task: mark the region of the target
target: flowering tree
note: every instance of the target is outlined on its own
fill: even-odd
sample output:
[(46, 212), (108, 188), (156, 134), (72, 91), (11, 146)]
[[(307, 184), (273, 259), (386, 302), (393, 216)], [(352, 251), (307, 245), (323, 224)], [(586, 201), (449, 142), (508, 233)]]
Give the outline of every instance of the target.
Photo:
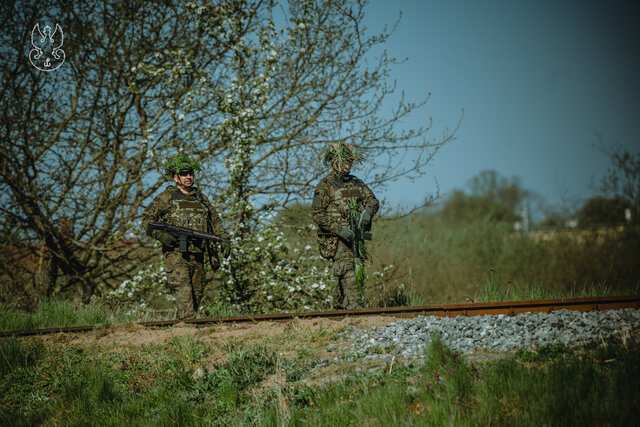
[[(370, 51), (386, 41), (391, 32), (369, 35), (362, 24), (367, 4), (366, 0), (292, 0), (288, 2), (249, 0), (192, 1), (70, 2), (46, 9), (36, 1), (3, 2), (0, 17), (4, 58), (0, 68), (3, 125), (0, 135), (4, 149), (0, 153), (0, 232), (6, 245), (0, 258), (0, 276), (17, 278), (23, 268), (15, 259), (34, 256), (47, 274), (5, 281), (7, 296), (30, 284), (36, 293), (73, 292), (87, 300), (101, 283), (112, 289), (138, 273), (140, 265), (153, 257), (137, 226), (143, 205), (167, 183), (160, 173), (163, 159), (180, 150), (198, 158), (206, 167), (198, 185), (215, 200), (219, 197), (224, 219), (237, 240), (232, 264), (224, 267), (238, 296), (245, 285), (256, 281), (241, 278), (248, 250), (266, 229), (264, 221), (275, 207), (309, 199), (316, 180), (325, 172), (317, 156), (328, 143), (347, 140), (359, 146), (375, 164), (366, 178), (375, 187), (397, 178), (420, 174), (438, 149), (453, 138), (455, 131), (427, 140), (428, 127), (399, 131), (398, 122), (426, 104), (427, 98), (414, 103), (402, 100), (388, 116), (381, 114), (382, 105), (395, 88), (387, 79), (394, 60), (383, 53), (376, 59)], [(46, 73), (34, 69), (25, 56), (32, 28), (39, 22), (60, 23), (65, 33), (65, 63), (54, 72)], [(262, 238), (276, 246), (277, 232)], [(281, 256), (268, 255), (277, 263)]]
[[(179, 1), (151, 2), (79, 1), (48, 9), (36, 1), (2, 2), (0, 20), (7, 31), (2, 34), (3, 58), (0, 68), (3, 125), (0, 133), (3, 149), (0, 153), (0, 234), (5, 238), (0, 263), (4, 295), (68, 293), (88, 299), (100, 284), (116, 287), (123, 279), (135, 275), (140, 264), (149, 260), (153, 254), (140, 248), (136, 223), (144, 203), (166, 182), (158, 173), (162, 168), (161, 160), (181, 147), (181, 140), (201, 126), (208, 113), (195, 102), (203, 88), (216, 86), (223, 73), (207, 73), (232, 45), (220, 29), (226, 13), (237, 13), (232, 7), (220, 8), (213, 20), (193, 20), (196, 7), (186, 8)], [(47, 73), (35, 70), (23, 54), (28, 49), (32, 28), (37, 23), (59, 22), (66, 35), (64, 46), (66, 61), (56, 71)], [(26, 268), (21, 260), (36, 257), (37, 269)]]

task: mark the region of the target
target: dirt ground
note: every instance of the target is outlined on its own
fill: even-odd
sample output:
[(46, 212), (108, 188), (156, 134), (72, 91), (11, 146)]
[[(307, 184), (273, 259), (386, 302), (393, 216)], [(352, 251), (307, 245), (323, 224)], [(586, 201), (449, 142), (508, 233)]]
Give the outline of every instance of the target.
[[(170, 327), (148, 327), (137, 324), (113, 325), (86, 332), (64, 333), (19, 338), (28, 342), (41, 342), (51, 349), (58, 347), (80, 347), (93, 354), (108, 353), (132, 353), (150, 347), (168, 347), (178, 339), (193, 337), (198, 343), (210, 346), (210, 354), (193, 365), (194, 378), (204, 375), (204, 371), (212, 371), (228, 361), (229, 348), (239, 345), (265, 345), (287, 361), (299, 358), (301, 353), (316, 361), (325, 361), (324, 365), (313, 368), (310, 375), (301, 382), (308, 385), (318, 385), (339, 380), (353, 370), (377, 370), (390, 371), (395, 366), (411, 362), (394, 356), (390, 362), (382, 360), (356, 361), (349, 362), (338, 358), (342, 349), (348, 348), (352, 341), (345, 338), (340, 338), (337, 334), (350, 326), (368, 330), (373, 326), (380, 327), (403, 318), (392, 316), (358, 316), (339, 319), (318, 318), (248, 323), (198, 325), (179, 323)], [(285, 385), (288, 379), (279, 371), (265, 379), (261, 387), (271, 387), (275, 384)], [(472, 356), (471, 360), (480, 362), (497, 358), (505, 355), (480, 353)]]
[(248, 323), (196, 325), (179, 323), (171, 327), (147, 327), (136, 324), (112, 325), (95, 329), (87, 332), (62, 333), (22, 338), (26, 340), (36, 340), (41, 341), (50, 346), (64, 345), (95, 349), (103, 351), (114, 350), (120, 348), (139, 348), (148, 346), (163, 345), (176, 337), (187, 336), (197, 337), (202, 343), (211, 344), (216, 342), (247, 338), (258, 340), (292, 332), (311, 334), (320, 330), (328, 330), (341, 329), (350, 326), (367, 329), (374, 325), (381, 326), (400, 319), (392, 316), (359, 316), (345, 318), (340, 320), (323, 318), (317, 319), (302, 319), (296, 318), (291, 320)]

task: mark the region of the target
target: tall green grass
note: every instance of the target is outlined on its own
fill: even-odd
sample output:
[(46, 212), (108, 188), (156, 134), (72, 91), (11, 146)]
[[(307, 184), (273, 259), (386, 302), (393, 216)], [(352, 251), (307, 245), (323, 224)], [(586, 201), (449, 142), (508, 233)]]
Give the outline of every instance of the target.
[(475, 300), (482, 302), (547, 299), (560, 298), (571, 298), (597, 296), (606, 296), (615, 295), (626, 292), (633, 293), (637, 293), (639, 289), (631, 289), (627, 288), (615, 289), (606, 285), (599, 285), (576, 287), (554, 291), (540, 283), (534, 283), (503, 281), (496, 275), (491, 273), (486, 275), (480, 284)]
[(0, 341), (0, 350), (5, 356), (0, 359), (0, 393), (0, 425), (27, 425), (42, 424), (65, 425), (201, 425), (233, 425), (243, 418), (243, 410), (259, 411), (252, 389), (276, 370), (278, 355), (262, 346), (229, 350), (228, 361), (212, 370), (194, 369), (194, 364), (209, 356), (211, 349), (197, 340), (186, 337), (177, 337), (166, 346), (135, 352), (120, 352), (95, 355), (74, 347), (46, 352), (13, 339)]
[(58, 297), (54, 298), (46, 298), (40, 302), (35, 311), (31, 313), (23, 312), (5, 304), (0, 304), (0, 332), (4, 331), (79, 326), (92, 325), (121, 324), (135, 322), (166, 319), (168, 310), (141, 309), (136, 311), (125, 311), (118, 309), (111, 309), (102, 305), (90, 304), (79, 304)]
[(64, 300), (52, 298), (47, 298), (41, 302), (35, 312), (31, 313), (25, 313), (12, 309), (7, 306), (0, 307), (0, 331), (31, 329), (85, 325), (103, 324), (108, 322), (110, 315), (107, 311), (101, 308), (90, 305), (84, 306), (78, 306)]
[(637, 293), (640, 283), (640, 266), (637, 262), (637, 255), (640, 251), (640, 233), (632, 230), (603, 234), (592, 230), (571, 230), (549, 234), (513, 232), (511, 224), (487, 220), (474, 223), (450, 223), (433, 214), (419, 214), (392, 221), (379, 220), (374, 225), (374, 240), (371, 246), (374, 261), (367, 271), (387, 271), (384, 278), (376, 280), (376, 276), (369, 274), (375, 292), (388, 293), (404, 284), (408, 292), (422, 296), (431, 302), (453, 302), (477, 300), (486, 300), (486, 277), (492, 277), (504, 294), (509, 287), (511, 296), (521, 296), (526, 299), (533, 295), (542, 297), (569, 294), (628, 293)]

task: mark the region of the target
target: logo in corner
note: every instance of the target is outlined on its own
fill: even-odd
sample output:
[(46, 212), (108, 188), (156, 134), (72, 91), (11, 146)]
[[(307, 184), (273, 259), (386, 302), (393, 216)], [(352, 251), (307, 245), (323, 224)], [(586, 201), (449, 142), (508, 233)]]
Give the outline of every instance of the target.
[(29, 59), (33, 66), (42, 71), (51, 71), (55, 70), (61, 66), (65, 59), (65, 53), (61, 48), (63, 44), (63, 30), (57, 23), (53, 34), (50, 27), (46, 26), (41, 30), (39, 24), (35, 24), (31, 34), (31, 43), (33, 48), (29, 53)]

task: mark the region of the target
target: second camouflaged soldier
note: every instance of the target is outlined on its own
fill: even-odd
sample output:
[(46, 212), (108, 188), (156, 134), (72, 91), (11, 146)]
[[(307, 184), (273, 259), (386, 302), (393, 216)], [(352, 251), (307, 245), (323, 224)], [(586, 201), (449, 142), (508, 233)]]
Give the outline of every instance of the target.
[[(146, 230), (150, 222), (173, 225), (219, 235), (224, 238), (228, 238), (216, 211), (203, 193), (194, 184), (194, 172), (200, 170), (201, 166), (194, 160), (183, 154), (178, 154), (167, 163), (165, 170), (166, 175), (174, 180), (176, 185), (168, 187), (153, 200), (143, 213), (143, 226)], [(216, 246), (201, 240), (189, 240), (186, 252), (180, 252), (178, 246), (178, 238), (170, 233), (159, 230), (152, 230), (149, 235), (161, 242), (169, 290), (175, 298), (178, 319), (194, 318), (198, 310), (205, 289), (204, 256), (207, 251), (214, 271), (220, 266)], [(228, 242), (219, 242), (220, 248), (225, 258), (229, 256), (230, 246)]]
[[(355, 201), (360, 218), (360, 225), (365, 231), (370, 229), (372, 219), (379, 208), (379, 203), (374, 194), (364, 182), (350, 173), (352, 164), (362, 161), (363, 157), (349, 144), (343, 142), (327, 147), (323, 157), (323, 162), (332, 168), (331, 173), (322, 179), (316, 187), (312, 207), (313, 218), (318, 227), (318, 241), (320, 253), (324, 258), (333, 261), (333, 271), (339, 282), (333, 296), (333, 309), (347, 309), (362, 308), (364, 304), (364, 296), (357, 290), (352, 244), (355, 236), (349, 224), (350, 201)], [(365, 255), (360, 255), (363, 263)]]

